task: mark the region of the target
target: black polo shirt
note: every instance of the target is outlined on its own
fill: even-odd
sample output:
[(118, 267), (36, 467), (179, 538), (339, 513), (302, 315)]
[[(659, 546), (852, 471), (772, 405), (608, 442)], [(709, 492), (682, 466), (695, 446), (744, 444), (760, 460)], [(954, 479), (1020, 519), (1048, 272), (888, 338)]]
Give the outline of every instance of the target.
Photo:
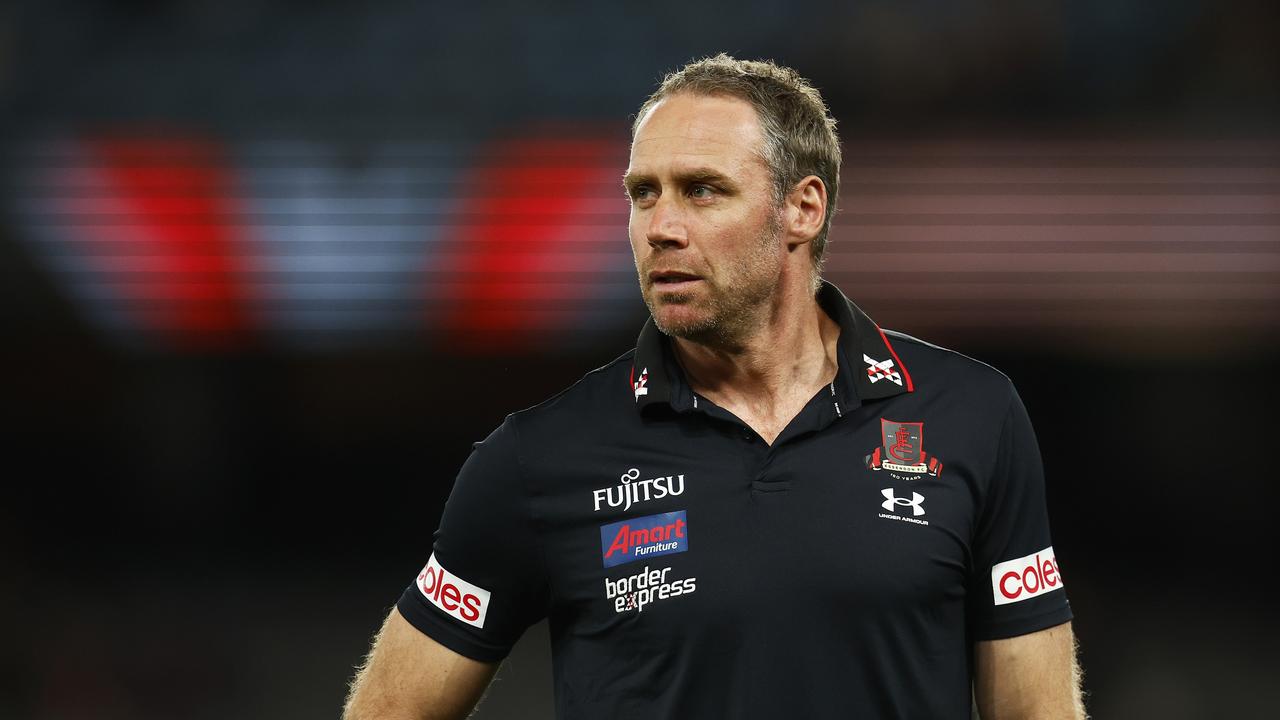
[(528, 625), (549, 616), (558, 718), (969, 718), (973, 641), (1021, 635), (1062, 623), (1072, 618), (1050, 540), (1041, 460), (1027, 413), (1007, 377), (986, 364), (901, 334), (881, 330), (833, 285), (825, 284), (818, 301), (840, 327), (837, 378), (813, 397), (770, 446), (731, 413), (691, 391), (665, 337), (648, 321), (635, 349), (535, 408), (515, 413), (473, 450), (448, 500), (428, 564), (398, 602), (399, 610), (414, 626), (456, 652), (485, 662), (503, 659)]

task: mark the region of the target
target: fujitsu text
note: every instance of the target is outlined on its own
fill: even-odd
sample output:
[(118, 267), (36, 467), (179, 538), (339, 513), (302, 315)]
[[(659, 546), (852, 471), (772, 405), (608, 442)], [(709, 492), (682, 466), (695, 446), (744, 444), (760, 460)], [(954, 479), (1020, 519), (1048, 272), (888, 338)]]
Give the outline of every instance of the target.
[(678, 496), (684, 492), (684, 474), (639, 480), (640, 474), (638, 469), (632, 468), (620, 477), (621, 483), (614, 487), (593, 490), (594, 511), (600, 511), (602, 507), (617, 508), (626, 512), (632, 505), (671, 496)]

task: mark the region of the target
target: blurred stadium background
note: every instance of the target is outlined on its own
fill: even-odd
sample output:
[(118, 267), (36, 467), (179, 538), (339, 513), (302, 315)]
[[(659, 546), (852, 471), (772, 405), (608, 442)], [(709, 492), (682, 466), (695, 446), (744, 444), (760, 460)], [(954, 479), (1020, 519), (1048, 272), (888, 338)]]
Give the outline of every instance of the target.
[[(628, 349), (644, 318), (625, 235), (626, 205), (620, 187), (631, 114), (665, 71), (718, 50), (791, 64), (821, 87), (840, 123), (846, 159), (827, 275), (881, 323), (993, 363), (1014, 378), (1037, 426), (1048, 472), (1055, 537), (1076, 615), (1096, 718), (1264, 717), (1280, 703), (1274, 599), (1268, 596), (1277, 474), (1271, 452), (1280, 332), (1280, 5), (1246, 1), (909, 2), (688, 4), (244, 2), (51, 2), (17, 1), (0, 8), (0, 286), (6, 491), (0, 512), (0, 718), (333, 718), (351, 671), (386, 611), (425, 561), (443, 501), (468, 450), (509, 412), (532, 404)], [(535, 628), (514, 654), (478, 717), (551, 717), (545, 628)]]

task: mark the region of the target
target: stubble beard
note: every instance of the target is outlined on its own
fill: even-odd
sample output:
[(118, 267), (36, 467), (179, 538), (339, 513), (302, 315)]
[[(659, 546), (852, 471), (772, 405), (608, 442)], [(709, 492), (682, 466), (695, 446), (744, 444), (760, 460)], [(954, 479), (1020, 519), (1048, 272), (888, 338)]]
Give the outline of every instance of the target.
[(661, 305), (690, 305), (701, 302), (704, 312), (671, 321), (665, 319), (650, 285), (641, 279), (643, 298), (659, 330), (667, 335), (714, 347), (736, 347), (745, 338), (767, 312), (780, 282), (781, 261), (778, 256), (778, 242), (781, 232), (780, 218), (774, 215), (754, 240), (751, 252), (746, 255), (735, 273), (718, 281), (703, 277), (705, 300), (700, 300), (697, 293), (664, 293)]

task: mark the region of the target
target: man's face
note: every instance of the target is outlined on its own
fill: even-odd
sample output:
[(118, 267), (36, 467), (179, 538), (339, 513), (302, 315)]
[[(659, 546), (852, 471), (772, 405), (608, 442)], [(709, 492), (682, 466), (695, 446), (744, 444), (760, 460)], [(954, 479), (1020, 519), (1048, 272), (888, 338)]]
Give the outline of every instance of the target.
[(729, 97), (677, 94), (658, 103), (643, 120), (635, 132), (625, 182), (631, 202), (629, 232), (643, 297), (661, 331), (695, 341), (736, 340), (766, 311), (778, 285), (786, 253), (780, 230), (780, 212), (774, 200), (771, 174), (761, 157), (763, 134), (755, 112), (747, 102)]

